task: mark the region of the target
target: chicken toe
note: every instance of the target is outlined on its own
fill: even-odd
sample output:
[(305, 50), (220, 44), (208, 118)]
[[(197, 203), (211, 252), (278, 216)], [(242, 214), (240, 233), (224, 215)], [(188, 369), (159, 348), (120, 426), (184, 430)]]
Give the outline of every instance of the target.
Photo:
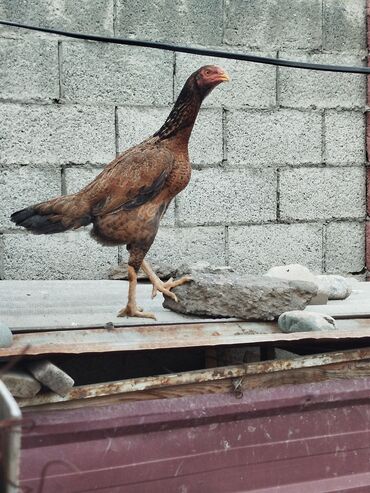
[(152, 269), (149, 263), (144, 260), (141, 267), (148, 276), (149, 280), (153, 284), (152, 297), (153, 298), (156, 296), (158, 291), (167, 296), (171, 298), (175, 301), (178, 302), (177, 296), (170, 290), (185, 283), (191, 280), (191, 276), (184, 276), (177, 280), (173, 280), (171, 277), (168, 281), (164, 282), (158, 277)]
[(156, 320), (156, 317), (154, 313), (150, 312), (146, 312), (142, 310), (142, 308), (128, 303), (125, 308), (121, 309), (117, 315), (117, 317), (133, 317), (146, 318), (150, 318)]

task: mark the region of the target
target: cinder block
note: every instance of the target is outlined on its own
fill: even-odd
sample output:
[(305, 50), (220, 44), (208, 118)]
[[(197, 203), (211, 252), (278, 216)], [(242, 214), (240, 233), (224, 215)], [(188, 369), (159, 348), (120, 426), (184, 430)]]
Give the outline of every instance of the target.
[[(79, 167), (66, 168), (65, 173), (66, 191), (68, 194), (75, 193), (79, 191), (85, 186), (92, 181), (93, 181), (103, 168), (99, 168), (83, 167), (77, 166)], [(161, 222), (161, 225), (165, 225), (172, 226), (175, 224), (175, 205), (174, 200), (170, 205), (166, 213)]]
[(18, 40), (14, 39), (0, 39), (0, 98), (5, 99), (12, 99), (28, 101), (44, 101), (59, 97), (58, 51), (57, 42), (39, 39)]
[(180, 195), (178, 200), (179, 219), (181, 224), (190, 225), (202, 225), (207, 224), (261, 222), (276, 219), (276, 172), (271, 169), (261, 170), (225, 171), (214, 169), (199, 171), (193, 171), (191, 181), (187, 188)]
[(326, 236), (326, 272), (346, 274), (351, 273), (357, 273), (363, 270), (365, 266), (365, 224), (356, 222), (335, 222), (327, 225)]
[[(199, 114), (193, 130), (189, 145), (189, 150), (190, 158), (193, 164), (207, 165), (220, 163), (223, 158), (222, 113), (221, 109), (202, 109)], [(170, 111), (170, 108), (143, 108), (123, 107), (118, 109), (119, 135), (119, 147), (121, 151), (139, 143), (157, 131), (165, 121)]]
[(76, 43), (64, 42), (62, 48), (63, 96), (67, 101), (94, 104), (103, 102), (117, 105), (121, 104), (146, 105), (171, 104), (173, 96), (173, 57), (171, 53), (157, 50), (149, 50), (145, 48), (94, 43)]
[(91, 238), (86, 230), (75, 232), (70, 232), (53, 235), (5, 234), (3, 240), (3, 269), (4, 279), (106, 279), (108, 270), (118, 262), (118, 247), (103, 247)]
[(365, 216), (365, 180), (363, 168), (347, 167), (349, 168), (307, 168), (282, 170), (280, 176), (280, 205), (281, 219), (286, 220), (296, 219), (307, 220), (314, 220), (338, 218), (361, 218)]
[(27, 398), (32, 398), (40, 391), (41, 387), (40, 383), (30, 375), (24, 371), (18, 370), (11, 370), (2, 375), (2, 380), (11, 393), (14, 397)]
[[(365, 77), (348, 74), (301, 70), (280, 67), (278, 76), (279, 90), (279, 103), (283, 106), (287, 107), (310, 108), (353, 108), (364, 107), (366, 102), (366, 81)], [(282, 52), (278, 55), (282, 59), (286, 59), (320, 64), (351, 65), (359, 66), (363, 65), (363, 61), (359, 56), (338, 54), (325, 54), (297, 55), (296, 53)]]
[[(210, 64), (214, 64), (220, 66), (227, 71), (231, 79), (230, 83), (224, 83), (215, 88), (211, 94), (205, 99), (203, 105), (207, 107), (215, 107), (238, 108), (244, 107), (267, 108), (275, 106), (276, 102), (276, 68), (268, 65), (253, 63), (248, 63), (232, 60), (199, 56), (177, 53), (176, 60), (175, 93), (179, 93), (183, 85), (189, 76), (203, 65)], [(259, 53), (253, 52), (262, 56), (276, 57), (276, 52), (267, 52)]]
[(195, 227), (193, 228), (160, 228), (154, 243), (148, 255), (148, 259), (157, 262), (177, 267), (184, 263), (192, 264), (199, 261), (207, 261), (214, 265), (225, 265), (225, 239), (223, 227)]
[(366, 49), (366, 0), (323, 0), (323, 49), (328, 50), (345, 51)]
[(356, 164), (363, 165), (366, 159), (365, 152), (365, 119), (362, 112), (347, 111), (343, 112), (333, 111), (326, 111), (324, 118), (324, 125), (325, 129), (324, 134), (325, 144), (324, 159), (327, 163), (336, 165), (347, 164)]
[(14, 166), (10, 167), (0, 166), (0, 229), (17, 228), (10, 220), (10, 215), (14, 212), (30, 205), (35, 204), (61, 194), (61, 179), (59, 167), (45, 166), (41, 168), (32, 166)]
[(260, 274), (264, 273), (273, 266), (285, 264), (294, 264), (298, 263), (306, 266), (311, 270), (320, 272), (322, 265), (322, 226), (314, 224), (269, 224), (265, 225), (257, 225), (233, 227), (229, 227), (229, 257), (230, 265), (238, 271), (254, 274)]
[(227, 113), (226, 129), (227, 139), (227, 157), (230, 165), (239, 165), (266, 166), (266, 164), (294, 164), (317, 163), (321, 162), (321, 115), (316, 112), (307, 112), (286, 109), (272, 112), (266, 111), (262, 112), (235, 110)]
[(31, 361), (27, 364), (27, 368), (34, 377), (38, 381), (53, 391), (62, 396), (66, 395), (68, 391), (72, 388), (74, 384), (74, 380), (65, 372), (60, 368), (51, 362), (47, 360), (40, 360), (38, 361)]
[(33, 25), (63, 30), (96, 34), (113, 34), (113, 0), (94, 0), (93, 2), (86, 0), (82, 1), (68, 0), (59, 1), (53, 0), (0, 0), (0, 18)]
[(114, 108), (102, 108), (56, 105), (44, 105), (0, 104), (0, 155), (0, 164), (57, 164), (80, 163), (107, 163), (115, 156)]
[(209, 0), (205, 1), (191, 0), (186, 0), (179, 2), (168, 2), (164, 0), (153, 0), (149, 2), (145, 0), (118, 0), (117, 5), (117, 12), (116, 31), (118, 36), (126, 36), (141, 39), (149, 39), (155, 41), (160, 41), (192, 43), (198, 43), (202, 45), (221, 45), (223, 20), (222, 0)]
[(247, 2), (243, 0), (226, 0), (224, 40), (227, 44), (271, 49), (275, 47), (279, 49), (283, 47), (313, 49), (319, 49), (321, 46), (322, 0), (299, 1), (293, 0), (278, 1), (274, 0), (251, 0)]

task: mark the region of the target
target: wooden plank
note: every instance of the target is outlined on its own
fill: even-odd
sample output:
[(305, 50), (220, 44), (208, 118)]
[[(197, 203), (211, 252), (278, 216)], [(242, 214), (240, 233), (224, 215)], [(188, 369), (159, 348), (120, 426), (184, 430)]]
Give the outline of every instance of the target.
[(247, 345), (266, 343), (279, 343), (291, 341), (361, 339), (370, 338), (370, 319), (337, 320), (337, 330), (308, 332), (300, 332), (288, 334), (282, 333), (274, 322), (218, 322), (199, 324), (161, 325), (146, 327), (124, 327), (126, 328), (76, 330), (15, 334), (12, 346), (8, 348), (0, 348), (0, 357), (8, 357), (22, 354), (29, 355), (52, 354), (69, 354), (98, 353), (120, 351), (134, 351), (152, 349), (162, 349), (188, 347), (201, 347)]
[(285, 360), (266, 361), (240, 365), (235, 365), (195, 371), (131, 379), (74, 387), (64, 397), (51, 393), (40, 394), (31, 399), (22, 399), (18, 400), (20, 407), (83, 399), (87, 399), (116, 394), (120, 394), (139, 391), (147, 391), (152, 389), (199, 383), (211, 382), (233, 378), (243, 378), (250, 375), (273, 373), (300, 368), (311, 368), (336, 363), (364, 360), (370, 357), (370, 347), (354, 350), (319, 354), (306, 356)]
[(75, 400), (33, 405), (25, 405), (21, 408), (28, 410), (53, 410), (64, 409), (62, 410), (81, 408), (87, 405), (92, 406), (100, 406), (114, 404), (121, 402), (129, 402), (143, 400), (168, 399), (184, 397), (194, 395), (214, 394), (232, 392), (234, 388), (231, 379), (227, 379), (214, 382), (198, 383), (174, 386), (163, 388), (159, 388), (143, 391), (130, 392), (122, 394), (115, 394), (87, 399), (79, 399)]
[(81, 408), (87, 405), (94, 406), (112, 405), (122, 402), (130, 402), (143, 400), (168, 399), (199, 395), (225, 393), (235, 393), (235, 398), (245, 391), (278, 387), (286, 385), (294, 385), (320, 382), (328, 380), (365, 378), (370, 376), (370, 361), (355, 361), (336, 364), (323, 365), (322, 367), (302, 368), (280, 371), (268, 374), (248, 375), (241, 379), (239, 392), (235, 392), (236, 380), (231, 378), (214, 382), (198, 383), (173, 386), (161, 388), (110, 395), (88, 399), (82, 399), (26, 406), (21, 406), (28, 410), (62, 410)]

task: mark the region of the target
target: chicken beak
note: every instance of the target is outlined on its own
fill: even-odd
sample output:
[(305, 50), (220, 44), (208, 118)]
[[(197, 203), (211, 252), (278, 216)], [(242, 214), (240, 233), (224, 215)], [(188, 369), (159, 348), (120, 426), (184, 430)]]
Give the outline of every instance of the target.
[(229, 82), (230, 80), (230, 79), (229, 75), (225, 72), (224, 72), (220, 74), (219, 77), (220, 82)]

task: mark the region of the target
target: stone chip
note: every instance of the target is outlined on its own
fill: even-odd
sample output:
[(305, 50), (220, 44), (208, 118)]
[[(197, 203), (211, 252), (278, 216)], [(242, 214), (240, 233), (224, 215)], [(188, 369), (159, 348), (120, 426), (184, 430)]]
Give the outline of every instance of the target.
[(63, 397), (74, 385), (74, 380), (70, 376), (57, 366), (51, 362), (47, 360), (43, 360), (41, 361), (33, 361), (28, 363), (28, 369), (36, 379), (44, 385)]
[(26, 372), (19, 370), (12, 370), (5, 373), (1, 378), (4, 383), (14, 397), (27, 398), (32, 398), (40, 391), (41, 387), (40, 383), (34, 378)]

